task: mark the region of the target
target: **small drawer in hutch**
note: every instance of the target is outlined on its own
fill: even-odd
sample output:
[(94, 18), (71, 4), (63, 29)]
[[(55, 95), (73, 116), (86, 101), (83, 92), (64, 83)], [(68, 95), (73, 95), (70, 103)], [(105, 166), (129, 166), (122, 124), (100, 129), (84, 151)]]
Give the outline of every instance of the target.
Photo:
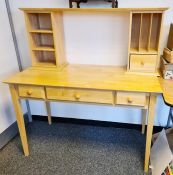
[(133, 56), (133, 53), (130, 57), (130, 71), (136, 71), (143, 72), (141, 71), (148, 72), (155, 72), (156, 68), (157, 60), (157, 55), (144, 55), (134, 54)]

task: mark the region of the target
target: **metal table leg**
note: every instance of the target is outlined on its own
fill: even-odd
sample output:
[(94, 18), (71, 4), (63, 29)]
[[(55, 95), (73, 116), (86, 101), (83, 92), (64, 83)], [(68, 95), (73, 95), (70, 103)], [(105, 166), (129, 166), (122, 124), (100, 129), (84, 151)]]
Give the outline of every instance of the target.
[(173, 107), (170, 107), (170, 109), (168, 117), (167, 126), (166, 125), (167, 128), (170, 127), (171, 123), (173, 124)]

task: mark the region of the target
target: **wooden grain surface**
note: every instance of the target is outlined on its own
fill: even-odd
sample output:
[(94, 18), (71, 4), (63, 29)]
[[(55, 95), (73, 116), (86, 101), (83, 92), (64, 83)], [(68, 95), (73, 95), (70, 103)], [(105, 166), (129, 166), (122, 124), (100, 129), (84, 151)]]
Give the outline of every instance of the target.
[(138, 93), (122, 92), (117, 92), (117, 94), (116, 98), (117, 104), (123, 105), (138, 106), (146, 106), (147, 104), (147, 95), (144, 93)]
[(151, 140), (153, 131), (154, 119), (155, 114), (156, 102), (156, 96), (152, 95), (150, 97), (149, 103), (148, 118), (147, 130), (146, 139), (146, 146), (145, 150), (146, 148), (145, 155), (144, 168), (144, 172), (147, 173), (148, 171), (149, 166), (149, 162), (151, 147)]
[(47, 99), (52, 100), (59, 100), (68, 101), (85, 102), (99, 103), (110, 104), (114, 104), (114, 96), (112, 91), (94, 90), (85, 90), (69, 88), (56, 88), (48, 87), (50, 88), (46, 88), (47, 98)]
[(173, 106), (173, 80), (166, 80), (162, 78), (159, 79), (162, 89), (163, 89), (163, 97), (165, 101), (168, 105)]
[(42, 11), (44, 11), (45, 14), (45, 12), (60, 11), (64, 11), (81, 12), (122, 12), (139, 11), (164, 11), (168, 9), (169, 8), (21, 8), (19, 9), (27, 12)]
[(43, 87), (33, 86), (21, 85), (19, 86), (18, 87), (18, 92), (20, 97), (32, 98), (36, 98), (45, 99), (45, 94), (44, 89)]
[(19, 130), (21, 140), (23, 148), (24, 154), (26, 156), (30, 155), (29, 154), (29, 151), (27, 137), (25, 126), (24, 119), (22, 111), (21, 105), (19, 101), (19, 98), (17, 90), (15, 86), (14, 85), (10, 85), (9, 87), (10, 89), (12, 100), (14, 108), (14, 110), (16, 114), (16, 118)]
[(46, 69), (30, 68), (22, 72), (12, 76), (5, 80), (4, 82), (10, 84), (17, 84), (36, 85), (60, 87), (70, 87), (77, 88), (92, 89), (115, 90), (127, 91), (144, 92), (162, 93), (162, 89), (159, 82), (158, 78), (153, 76), (140, 75), (130, 74), (126, 73), (126, 68), (121, 67), (107, 66), (80, 65), (68, 65), (61, 71), (50, 69)]
[(131, 54), (130, 59), (130, 70), (140, 72), (155, 72), (156, 66), (157, 57), (159, 56), (155, 55), (145, 55)]

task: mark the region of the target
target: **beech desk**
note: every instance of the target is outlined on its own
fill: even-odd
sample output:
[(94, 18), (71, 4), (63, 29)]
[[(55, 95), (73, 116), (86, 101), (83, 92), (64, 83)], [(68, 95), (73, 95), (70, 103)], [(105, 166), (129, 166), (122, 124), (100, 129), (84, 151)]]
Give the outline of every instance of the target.
[[(160, 58), (160, 41), (162, 29), (163, 17), (164, 12), (168, 8), (129, 8), (107, 9), (79, 9), (37, 8), (33, 9), (25, 7), (24, 12), (29, 43), (29, 48), (31, 53), (32, 67), (3, 81), (9, 85), (16, 114), (17, 121), (21, 139), (25, 156), (29, 155), (27, 139), (23, 116), (20, 103), (20, 98), (33, 99), (37, 99), (45, 101), (48, 117), (49, 124), (51, 124), (51, 112), (49, 102), (53, 100), (58, 101), (67, 101), (79, 103), (101, 104), (115, 106), (120, 106), (137, 107), (141, 109), (143, 118), (142, 129), (144, 134), (146, 122), (148, 126), (147, 129), (145, 158), (144, 171), (147, 172), (149, 163), (151, 140), (153, 128), (156, 100), (157, 94), (163, 94), (166, 101), (173, 103), (172, 88), (167, 90), (167, 83), (158, 77), (158, 65)], [(127, 57), (127, 67), (104, 66), (84, 65), (73, 65), (67, 63), (65, 54), (64, 41), (63, 16), (70, 12), (74, 13), (73, 17), (81, 14), (89, 16), (91, 21), (93, 16), (88, 14), (106, 15), (108, 19), (110, 14), (115, 16), (113, 23), (116, 23), (116, 14), (120, 15), (124, 14), (129, 15), (129, 30)], [(110, 30), (113, 31), (112, 27), (115, 26), (110, 23)], [(122, 18), (126, 24), (127, 18)], [(79, 48), (75, 48), (77, 53)], [(116, 54), (116, 50), (112, 51)], [(148, 113), (148, 121), (146, 118)], [(116, 40), (116, 37), (111, 38)]]
[(146, 140), (145, 163), (145, 170), (147, 173), (148, 169), (152, 132), (153, 130), (154, 114), (156, 102), (156, 97), (158, 94), (163, 92), (157, 77), (140, 75), (130, 75), (126, 73), (125, 69), (110, 66), (95, 66), (73, 65), (69, 65), (59, 72), (55, 71), (45, 70), (30, 68), (9, 78), (4, 82), (9, 84), (10, 89), (15, 110), (20, 134), (24, 152), (25, 156), (28, 156), (29, 154), (27, 139), (23, 116), (19, 100), (20, 98), (33, 99), (41, 99), (46, 102), (47, 112), (50, 125), (51, 123), (51, 117), (49, 101), (53, 100), (62, 101), (68, 101), (90, 103), (105, 104), (115, 106), (117, 105), (133, 107), (139, 107), (145, 112), (148, 108), (147, 135)]

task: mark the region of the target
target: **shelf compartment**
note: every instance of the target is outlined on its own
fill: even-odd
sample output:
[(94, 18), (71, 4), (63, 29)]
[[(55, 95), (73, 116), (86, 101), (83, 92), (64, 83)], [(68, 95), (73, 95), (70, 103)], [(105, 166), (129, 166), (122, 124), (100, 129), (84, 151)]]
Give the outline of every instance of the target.
[(131, 36), (130, 51), (130, 53), (141, 53), (139, 54), (146, 53), (150, 54), (149, 53), (153, 54), (158, 52), (159, 41), (160, 35), (161, 23), (162, 17), (162, 13), (133, 13), (132, 16)]
[(150, 32), (151, 16), (151, 14), (149, 13), (145, 13), (141, 14), (142, 16), (141, 29), (141, 33), (139, 41), (139, 52), (144, 51), (146, 51), (147, 53), (148, 49), (149, 38)]
[(54, 32), (51, 30), (31, 30), (28, 32), (33, 33), (47, 33), (52, 34)]
[(51, 50), (54, 51), (54, 43), (53, 36), (52, 34), (42, 33), (32, 33), (31, 35), (30, 33), (32, 46), (33, 48), (37, 48), (39, 49), (43, 48), (43, 50), (53, 49)]
[(131, 49), (139, 51), (139, 42), (140, 34), (141, 18), (141, 14), (139, 13), (135, 13), (133, 14), (132, 15), (132, 21), (131, 36)]
[(33, 55), (34, 66), (35, 65), (40, 65), (44, 63), (45, 65), (46, 67), (46, 65), (51, 66), (56, 66), (56, 61), (55, 52), (43, 51), (32, 51)]
[(150, 45), (149, 50), (152, 49), (153, 49), (158, 51), (159, 41), (161, 26), (162, 14), (160, 13), (153, 13), (152, 22), (151, 34), (150, 41)]
[(36, 30), (34, 29), (38, 30), (36, 29), (45, 30), (52, 30), (51, 17), (51, 13), (27, 13), (27, 17), (29, 24), (29, 26), (30, 28)]

